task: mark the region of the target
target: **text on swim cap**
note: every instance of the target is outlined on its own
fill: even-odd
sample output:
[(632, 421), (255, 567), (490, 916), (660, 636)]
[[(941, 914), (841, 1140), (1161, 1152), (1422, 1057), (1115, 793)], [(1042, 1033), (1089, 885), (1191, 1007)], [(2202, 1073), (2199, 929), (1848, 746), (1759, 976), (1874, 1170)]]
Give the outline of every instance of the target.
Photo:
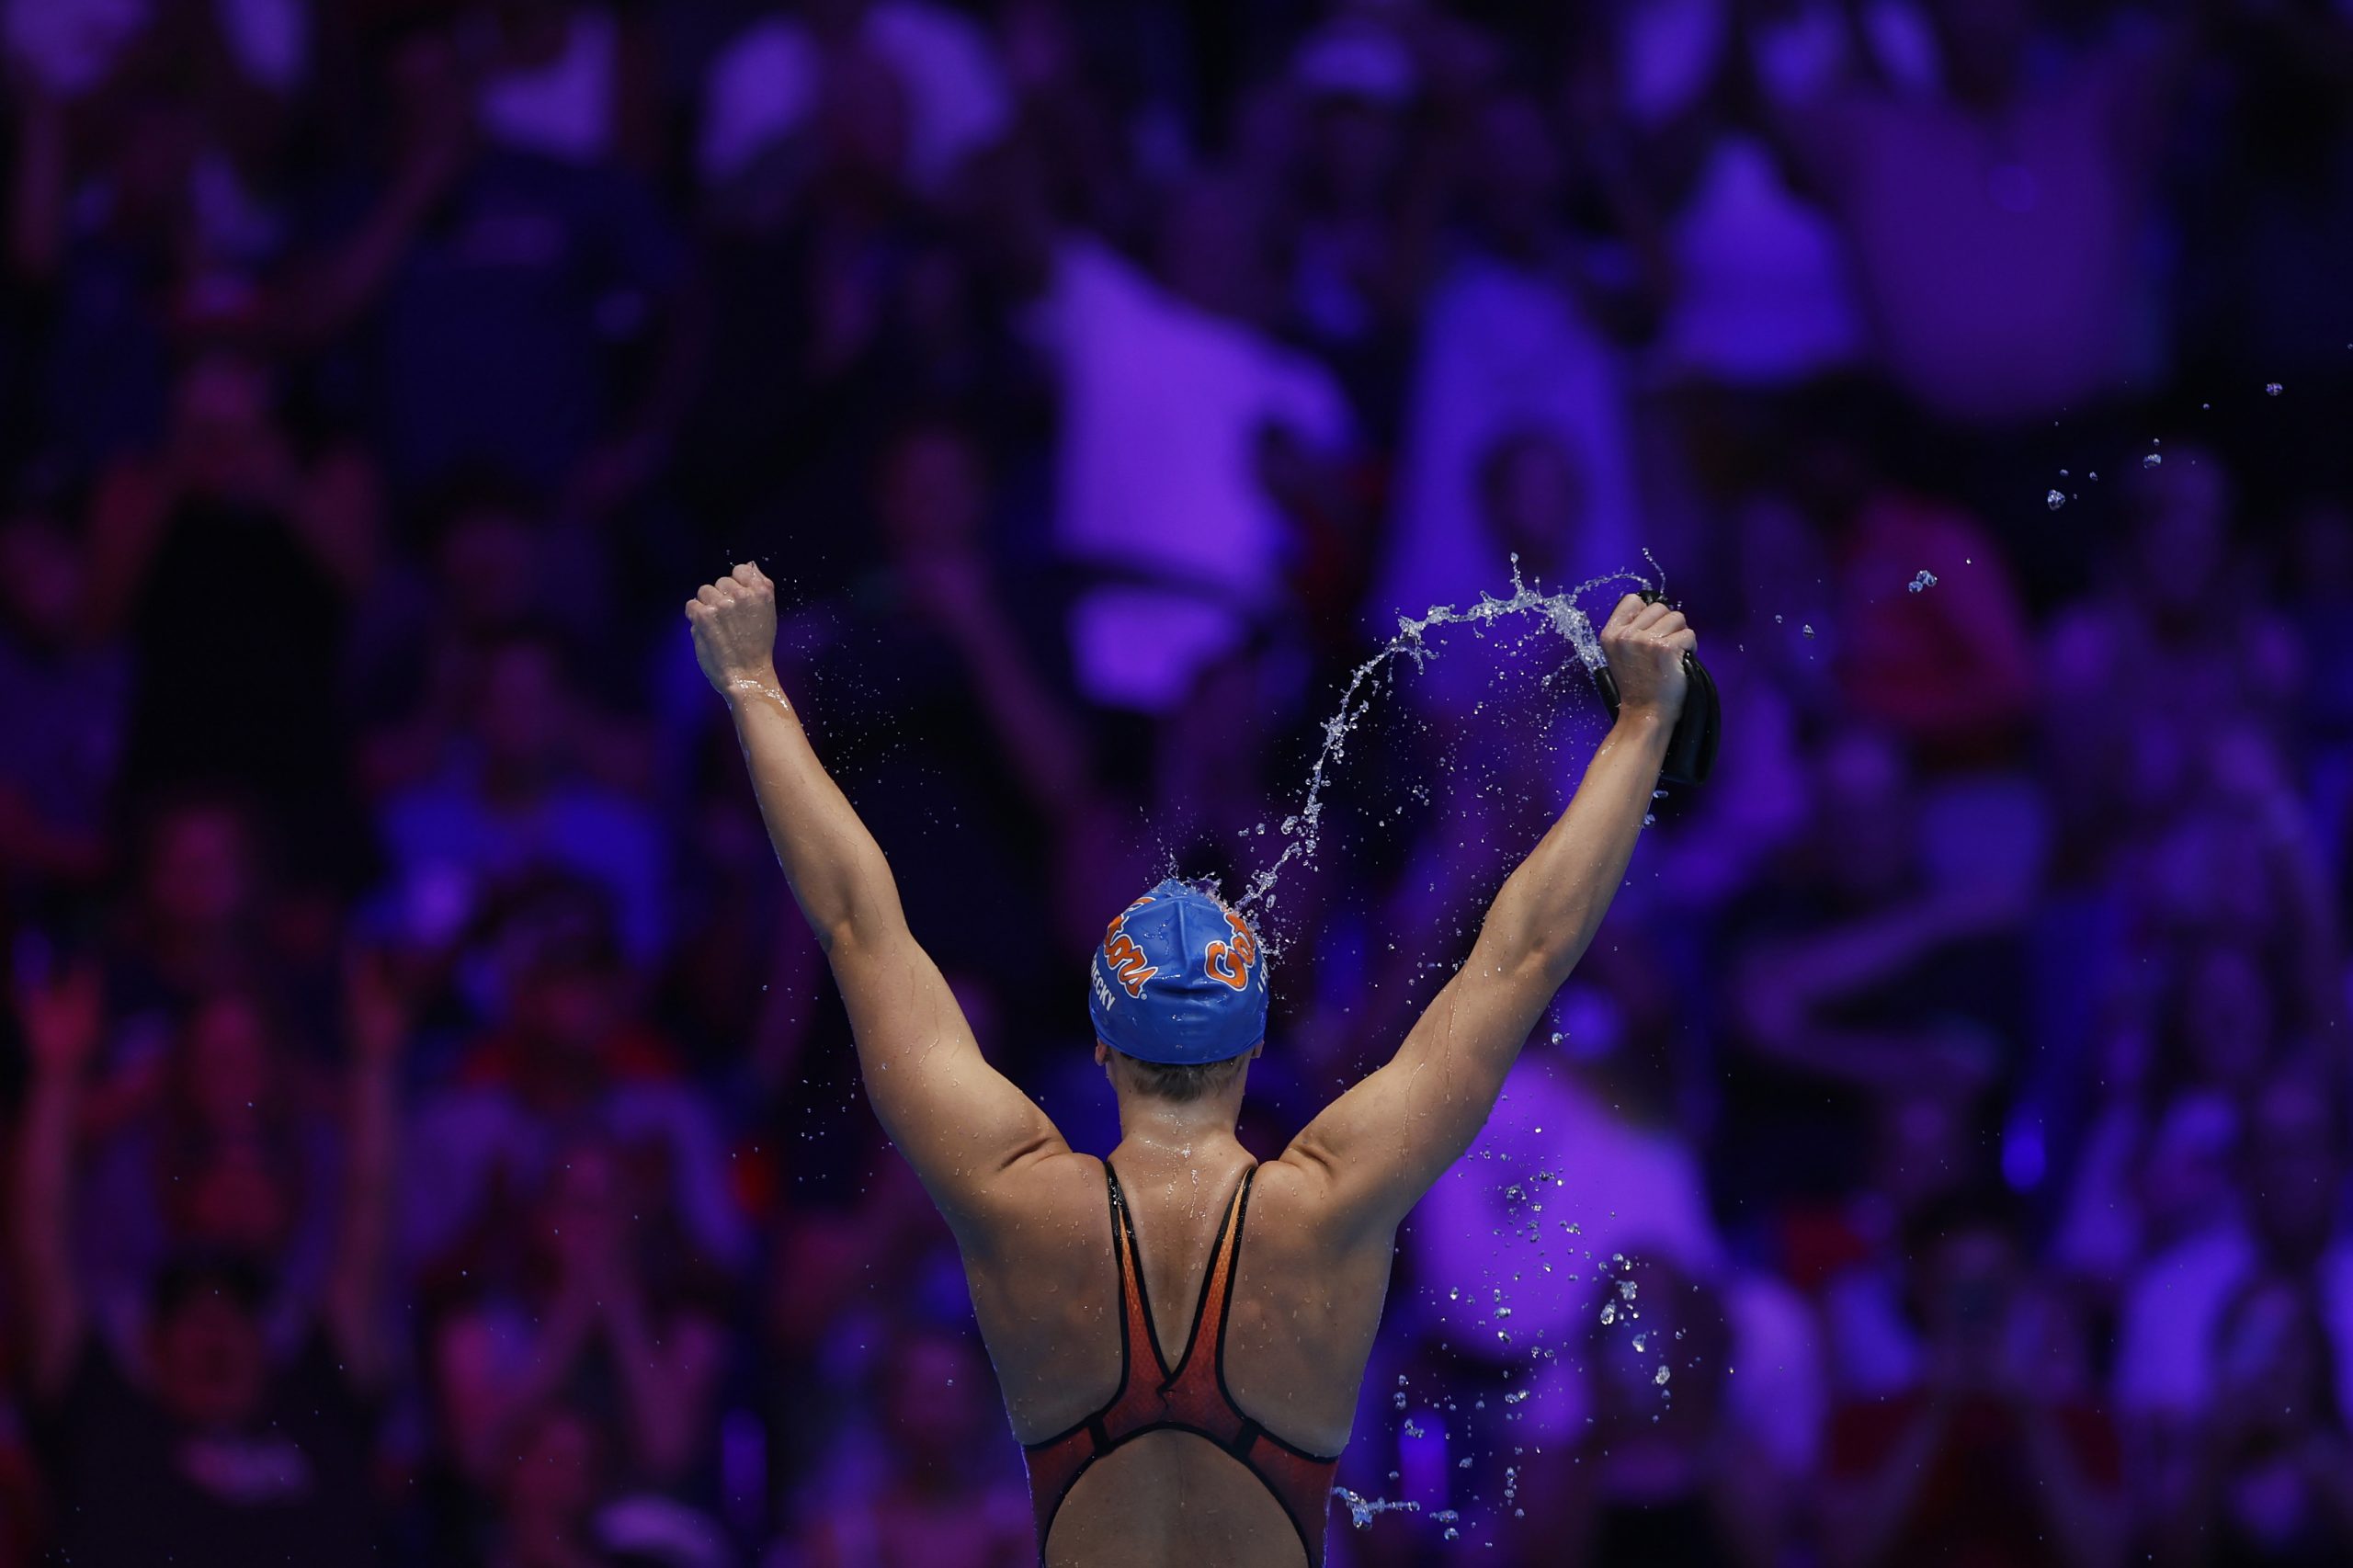
[(1147, 894), (1131, 904), (1108, 925), (1103, 949), (1104, 960), (1113, 978), (1133, 998), (1140, 998), (1143, 983), (1157, 973), (1157, 967), (1151, 964), (1133, 940), (1124, 930), (1125, 915), (1153, 900)]

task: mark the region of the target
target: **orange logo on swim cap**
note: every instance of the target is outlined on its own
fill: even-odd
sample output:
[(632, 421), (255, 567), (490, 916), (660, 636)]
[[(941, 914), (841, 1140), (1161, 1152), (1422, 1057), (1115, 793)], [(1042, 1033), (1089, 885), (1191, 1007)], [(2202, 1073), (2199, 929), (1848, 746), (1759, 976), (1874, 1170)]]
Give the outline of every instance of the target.
[(1228, 910), (1223, 912), (1233, 936), (1233, 942), (1212, 941), (1206, 948), (1206, 967), (1208, 974), (1238, 991), (1246, 987), (1256, 955), (1256, 938), (1237, 913)]
[(1157, 973), (1157, 967), (1149, 963), (1146, 957), (1124, 930), (1125, 914), (1152, 902), (1151, 895), (1146, 895), (1134, 902), (1108, 926), (1102, 955), (1113, 979), (1133, 998), (1140, 998), (1143, 983)]

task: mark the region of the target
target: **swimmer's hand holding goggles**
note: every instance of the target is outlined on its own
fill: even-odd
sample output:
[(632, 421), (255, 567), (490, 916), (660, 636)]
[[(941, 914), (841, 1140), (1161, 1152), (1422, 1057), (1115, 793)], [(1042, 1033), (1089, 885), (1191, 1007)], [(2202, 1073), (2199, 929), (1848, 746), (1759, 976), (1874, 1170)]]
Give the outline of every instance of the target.
[[(1687, 679), (1687, 692), (1680, 714), (1670, 736), (1660, 776), (1670, 783), (1704, 784), (1711, 771), (1721, 735), (1721, 707), (1718, 692), (1704, 665), (1690, 652), (1683, 655), (1683, 670)], [(1606, 661), (1597, 661), (1597, 643), (1593, 653), (1585, 654), (1588, 668), (1614, 722), (1620, 710), (1620, 695)], [(1645, 589), (1639, 595), (1645, 603), (1655, 603), (1662, 597), (1656, 590)]]

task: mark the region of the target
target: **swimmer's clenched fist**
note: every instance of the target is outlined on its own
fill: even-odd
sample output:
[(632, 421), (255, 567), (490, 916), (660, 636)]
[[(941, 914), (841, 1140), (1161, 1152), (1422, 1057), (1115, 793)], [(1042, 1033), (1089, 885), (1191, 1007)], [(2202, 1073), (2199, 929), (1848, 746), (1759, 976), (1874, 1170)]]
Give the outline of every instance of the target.
[[(947, 980), (910, 931), (890, 862), (821, 763), (774, 679), (775, 588), (748, 562), (699, 590), (686, 607), (701, 670), (728, 701), (772, 846), (841, 994), (869, 1104), (953, 1231), (1016, 1433), (1028, 1443), (1043, 1562), (1065, 1568), (1207, 1562), (1245, 1568), (1321, 1565), (1333, 1467), (1358, 1408), (1404, 1220), (1479, 1136), (1525, 1043), (1590, 943), (1628, 869), (1686, 701), (1685, 659), (1698, 641), (1679, 611), (1628, 595), (1598, 634), (1620, 701), (1613, 726), (1559, 817), (1494, 895), (1471, 951), (1395, 1044), (1392, 1059), (1340, 1093), (1280, 1153), (1260, 1160), (1234, 1136), (1250, 1061), (1265, 1048), (1265, 972), (1245, 921), (1231, 910), (1152, 923), (1175, 909), (1179, 892), (1155, 888), (1115, 919), (1090, 964), (1094, 1053), (1120, 1102), (1122, 1141), (1108, 1161), (1072, 1150), (1045, 1110), (988, 1062)], [(1147, 998), (1156, 1018), (1206, 1017), (1194, 1004), (1256, 988), (1243, 1013), (1214, 1012), (1222, 1033), (1183, 1036), (1227, 1053), (1143, 1055), (1115, 1009)], [(1199, 1291), (1190, 1328), (1207, 1356), (1190, 1384), (1170, 1370), (1149, 1318), (1145, 1279), (1178, 1301)], [(1175, 1094), (1160, 1074), (1228, 1063), (1238, 1068)]]
[(684, 608), (690, 625), (699, 665), (713, 687), (725, 696), (734, 682), (749, 681), (773, 687), (775, 680), (773, 659), (778, 623), (774, 585), (756, 564), (745, 562), (727, 575), (701, 587)]
[(1619, 691), (1622, 711), (1654, 710), (1670, 725), (1680, 715), (1689, 682), (1682, 665), (1685, 653), (1696, 653), (1697, 638), (1682, 613), (1661, 602), (1646, 602), (1641, 595), (1629, 593), (1620, 600), (1598, 638)]

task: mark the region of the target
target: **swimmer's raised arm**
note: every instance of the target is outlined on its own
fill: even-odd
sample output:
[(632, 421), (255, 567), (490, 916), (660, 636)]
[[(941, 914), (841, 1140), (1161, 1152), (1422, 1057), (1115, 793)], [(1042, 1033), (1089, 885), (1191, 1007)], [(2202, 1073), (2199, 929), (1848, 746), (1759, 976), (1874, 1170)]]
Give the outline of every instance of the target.
[(773, 584), (748, 562), (700, 590), (686, 607), (699, 665), (714, 688), (728, 699), (769, 837), (799, 905), (824, 949), (849, 1015), (867, 1094), (886, 1131), (961, 1235), (989, 1210), (1001, 1176), (1032, 1158), (1068, 1148), (1044, 1111), (985, 1061), (947, 983), (907, 928), (893, 876), (883, 853), (819, 761), (778, 680), (773, 660), (777, 619)]
[(1599, 636), (1621, 697), (1620, 712), (1566, 809), (1497, 892), (1469, 957), (1422, 1015), (1392, 1060), (1347, 1090), (1302, 1131), (1283, 1157), (1321, 1178), (1341, 1236), (1381, 1244), (1426, 1191), (1477, 1137), (1529, 1034), (1590, 942), (1622, 880), (1646, 815), (1686, 689), (1681, 659), (1698, 642), (1679, 612), (1629, 594), (1620, 603)]

